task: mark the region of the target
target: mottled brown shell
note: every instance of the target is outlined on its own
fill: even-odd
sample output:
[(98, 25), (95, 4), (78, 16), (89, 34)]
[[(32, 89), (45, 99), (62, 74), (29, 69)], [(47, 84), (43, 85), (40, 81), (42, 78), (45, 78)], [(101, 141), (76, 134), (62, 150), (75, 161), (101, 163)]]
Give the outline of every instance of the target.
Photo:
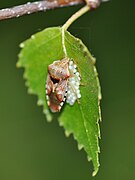
[(59, 112), (65, 101), (67, 93), (67, 82), (70, 75), (68, 67), (69, 61), (69, 59), (68, 58), (64, 58), (64, 59), (56, 61), (55, 61), (51, 64), (48, 67), (48, 73), (46, 85), (46, 94), (48, 106), (49, 106), (51, 111), (54, 112)]

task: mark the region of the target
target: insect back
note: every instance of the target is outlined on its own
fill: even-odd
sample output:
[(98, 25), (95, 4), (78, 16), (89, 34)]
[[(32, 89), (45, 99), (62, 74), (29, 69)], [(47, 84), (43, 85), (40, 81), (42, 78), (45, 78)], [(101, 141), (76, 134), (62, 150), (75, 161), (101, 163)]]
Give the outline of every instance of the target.
[(65, 59), (55, 61), (51, 64), (48, 67), (48, 72), (46, 86), (46, 96), (48, 105), (50, 108), (52, 112), (59, 112), (65, 101), (67, 92), (67, 81), (70, 75), (68, 66), (69, 62), (69, 59), (67, 58), (63, 58)]
[(48, 67), (48, 72), (46, 86), (46, 95), (47, 103), (50, 108), (51, 111), (54, 112), (59, 112), (65, 101), (66, 99), (68, 104), (73, 105), (78, 98), (81, 98), (80, 89), (79, 91), (80, 81), (80, 75), (78, 71), (77, 72), (77, 67), (72, 60), (67, 59), (69, 58), (63, 58), (65, 59), (55, 61), (51, 64)]

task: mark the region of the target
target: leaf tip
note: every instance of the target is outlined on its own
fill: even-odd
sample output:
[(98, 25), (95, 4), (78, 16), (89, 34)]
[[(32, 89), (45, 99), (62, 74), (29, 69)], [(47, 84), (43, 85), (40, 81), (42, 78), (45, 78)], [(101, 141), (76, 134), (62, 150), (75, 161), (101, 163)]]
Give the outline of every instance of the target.
[(35, 35), (33, 35), (32, 34), (31, 39), (35, 39)]
[(52, 116), (50, 114), (48, 109), (43, 109), (43, 112), (46, 116), (47, 122), (51, 122), (52, 120)]
[(62, 126), (60, 127), (64, 126), (64, 123), (62, 121), (59, 121), (59, 126)]
[(21, 63), (18, 61), (16, 64), (16, 68), (20, 68), (21, 67)]
[(92, 175), (93, 177), (96, 176), (96, 175), (98, 171), (98, 167), (97, 169), (93, 171)]
[(41, 99), (38, 99), (37, 104), (39, 106), (43, 105), (44, 103), (45, 102)]
[(96, 58), (92, 55), (92, 56), (91, 58), (94, 65), (96, 62)]
[(88, 163), (89, 162), (93, 159), (89, 156), (87, 156)]
[(82, 144), (78, 144), (78, 150), (82, 150), (84, 147)]
[(33, 94), (34, 92), (32, 88), (28, 88), (28, 92), (27, 90), (28, 94)]
[(70, 136), (71, 132), (70, 132), (66, 130), (65, 131), (65, 136), (68, 137)]
[(21, 48), (24, 48), (25, 44), (24, 46), (24, 43), (22, 43), (18, 46)]

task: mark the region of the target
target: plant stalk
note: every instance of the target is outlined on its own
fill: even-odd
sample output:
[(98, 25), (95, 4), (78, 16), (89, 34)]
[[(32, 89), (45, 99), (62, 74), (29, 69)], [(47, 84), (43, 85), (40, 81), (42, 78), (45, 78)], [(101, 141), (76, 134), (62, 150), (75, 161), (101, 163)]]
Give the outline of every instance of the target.
[(69, 18), (65, 24), (64, 24), (62, 28), (65, 30), (67, 30), (72, 23), (81, 16), (90, 10), (91, 8), (91, 7), (87, 5), (85, 6), (78, 11)]

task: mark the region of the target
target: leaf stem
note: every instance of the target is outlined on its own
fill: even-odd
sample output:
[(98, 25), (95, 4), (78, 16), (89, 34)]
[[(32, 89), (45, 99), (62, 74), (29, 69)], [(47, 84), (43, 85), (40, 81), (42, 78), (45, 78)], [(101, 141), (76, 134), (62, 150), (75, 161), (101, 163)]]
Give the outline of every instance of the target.
[(64, 30), (67, 30), (72, 23), (81, 16), (90, 10), (91, 8), (91, 7), (87, 5), (85, 6), (78, 11), (70, 17), (67, 21), (62, 27)]

